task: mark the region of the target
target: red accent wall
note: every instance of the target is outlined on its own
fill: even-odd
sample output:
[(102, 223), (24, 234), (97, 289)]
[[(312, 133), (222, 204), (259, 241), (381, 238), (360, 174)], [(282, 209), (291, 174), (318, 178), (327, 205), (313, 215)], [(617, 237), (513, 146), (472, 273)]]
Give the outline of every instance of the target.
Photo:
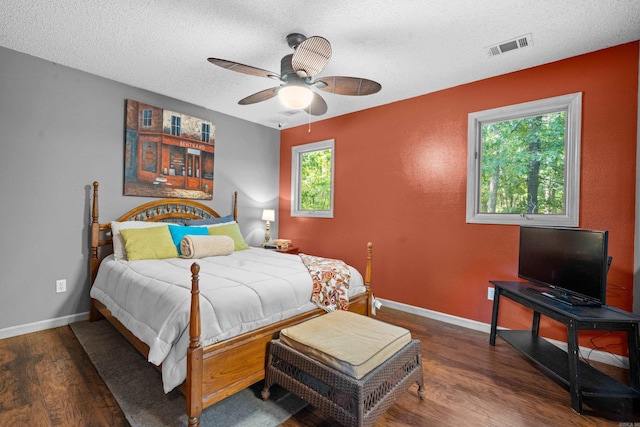
[[(281, 142), (279, 237), (291, 239), (303, 252), (342, 259), (363, 271), (368, 240), (374, 243), (372, 284), (375, 296), (486, 323), (490, 323), (492, 303), (487, 300), (488, 281), (517, 279), (518, 226), (466, 224), (467, 120), (471, 112), (577, 92), (583, 92), (581, 163), (580, 228), (609, 229), (609, 253), (614, 259), (610, 271), (607, 297), (609, 305), (632, 311), (636, 139), (638, 99), (638, 41), (591, 53), (311, 124), (282, 131)], [(291, 146), (334, 138), (335, 142), (335, 203), (333, 219), (292, 218), (290, 214)], [(501, 304), (500, 325), (512, 328), (530, 327), (530, 311), (506, 300)], [(565, 327), (548, 320), (542, 320), (541, 334), (566, 341)], [(622, 353), (621, 337), (601, 337), (611, 345), (610, 350)], [(590, 346), (589, 338), (596, 335), (581, 334), (581, 345)], [(329, 109), (334, 95), (327, 94)]]

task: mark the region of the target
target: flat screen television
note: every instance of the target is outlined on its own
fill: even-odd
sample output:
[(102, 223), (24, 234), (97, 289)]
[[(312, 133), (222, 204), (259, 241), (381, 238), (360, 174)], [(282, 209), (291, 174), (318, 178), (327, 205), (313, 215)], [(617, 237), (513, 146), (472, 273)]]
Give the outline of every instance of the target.
[(608, 270), (611, 259), (608, 255), (608, 232), (580, 229), (521, 226), (520, 233), (518, 276), (531, 282), (548, 287), (550, 292), (542, 292), (547, 296), (575, 305), (606, 305), (606, 283)]

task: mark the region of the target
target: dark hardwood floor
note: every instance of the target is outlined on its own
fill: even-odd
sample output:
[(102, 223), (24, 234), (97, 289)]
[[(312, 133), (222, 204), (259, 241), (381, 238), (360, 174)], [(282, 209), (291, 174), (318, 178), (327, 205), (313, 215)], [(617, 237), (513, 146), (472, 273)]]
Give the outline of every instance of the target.
[(43, 331), (0, 340), (0, 426), (125, 426), (129, 425), (119, 407), (69, 327), (65, 326)]
[[(547, 377), (524, 357), (499, 338), (495, 347), (489, 346), (487, 334), (389, 309), (385, 307), (379, 312), (378, 319), (409, 328), (414, 337), (421, 340), (426, 393), (424, 402), (418, 398), (415, 385), (400, 397), (379, 421), (376, 426), (619, 426), (623, 423), (640, 423), (640, 414), (632, 412), (629, 401), (619, 400), (593, 402), (581, 416), (571, 410), (569, 393), (565, 388)], [(64, 327), (0, 340), (0, 426), (128, 426), (124, 416), (69, 327)], [(337, 425), (313, 408), (308, 407), (282, 424), (286, 427), (327, 427)], [(622, 381), (627, 382), (628, 371), (607, 365), (592, 363)]]

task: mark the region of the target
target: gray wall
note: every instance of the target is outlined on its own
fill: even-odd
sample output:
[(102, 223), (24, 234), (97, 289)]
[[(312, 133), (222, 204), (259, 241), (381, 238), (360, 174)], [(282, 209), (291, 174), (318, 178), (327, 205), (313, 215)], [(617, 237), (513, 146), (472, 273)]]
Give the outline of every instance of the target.
[[(231, 213), (232, 191), (239, 191), (239, 222), (248, 244), (259, 245), (264, 238), (264, 223), (260, 219), (263, 207), (278, 209), (279, 131), (62, 66), (0, 47), (0, 190), (3, 231), (0, 243), (0, 337), (24, 332), (25, 325), (42, 324), (45, 329), (52, 320), (85, 312), (89, 309), (88, 252), (88, 228), (90, 221), (90, 188), (94, 179), (100, 182), (100, 221), (109, 222), (135, 206), (154, 199), (123, 196), (123, 162), (125, 99), (131, 99), (213, 121), (216, 126), (216, 144), (214, 200), (204, 202), (223, 215)], [(67, 293), (55, 294), (55, 280), (67, 279)], [(272, 237), (277, 236), (277, 221), (272, 227)]]

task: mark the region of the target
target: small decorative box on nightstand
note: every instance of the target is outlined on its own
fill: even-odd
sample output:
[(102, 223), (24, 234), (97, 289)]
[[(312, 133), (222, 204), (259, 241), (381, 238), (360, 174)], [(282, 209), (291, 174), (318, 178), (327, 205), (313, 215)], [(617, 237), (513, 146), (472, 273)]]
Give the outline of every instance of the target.
[(293, 254), (298, 254), (298, 251), (299, 252), (297, 247), (293, 246), (291, 240), (287, 239), (275, 239), (274, 242), (277, 248), (278, 253), (279, 252)]
[(292, 241), (288, 239), (276, 239), (275, 238), (274, 243), (280, 251), (281, 250), (285, 250), (290, 246), (292, 246)]

